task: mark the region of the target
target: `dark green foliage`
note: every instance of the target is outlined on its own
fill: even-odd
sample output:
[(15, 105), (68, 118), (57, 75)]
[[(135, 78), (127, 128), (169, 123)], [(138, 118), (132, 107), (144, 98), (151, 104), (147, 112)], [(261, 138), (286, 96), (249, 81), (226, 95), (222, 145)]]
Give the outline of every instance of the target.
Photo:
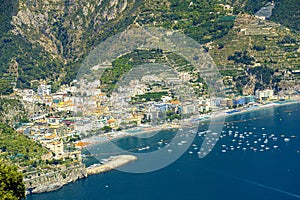
[(254, 44), (253, 49), (257, 51), (262, 51), (266, 50), (266, 46), (261, 46), (255, 45)]
[(253, 57), (249, 56), (247, 51), (243, 51), (245, 52), (235, 52), (234, 55), (228, 56), (228, 60), (231, 60), (238, 64), (238, 63), (248, 65), (252, 65), (255, 60)]
[[(269, 19), (273, 21), (281, 24), (295, 30), (299, 31), (300, 29), (300, 5), (299, 0), (275, 0), (275, 7), (273, 10), (272, 15)], [(252, 14), (256, 13), (258, 10), (269, 2), (272, 2), (272, 0), (245, 0), (246, 2), (244, 9), (248, 12)]]
[(249, 69), (249, 73), (256, 76), (256, 77), (260, 82), (261, 83), (265, 85), (269, 85), (271, 83), (272, 77), (274, 74), (274, 70), (270, 68), (266, 67), (263, 67), (259, 66), (261, 67), (257, 67), (251, 68)]
[(113, 129), (109, 126), (105, 126), (102, 128), (100, 129), (106, 133), (107, 132), (109, 132)]
[(18, 87), (30, 87), (30, 81), (36, 79), (55, 78), (55, 73), (59, 72), (60, 68), (62, 68), (62, 63), (57, 60), (52, 59), (50, 55), (43, 50), (40, 46), (36, 44), (34, 45), (30, 43), (25, 39), (18, 35), (14, 35), (8, 31), (12, 30), (11, 20), (13, 15), (15, 15), (18, 9), (18, 0), (1, 0), (0, 3), (1, 4), (0, 9), (0, 77), (7, 73), (13, 59), (18, 63), (19, 69), (18, 67), (19, 78), (17, 84)]
[(121, 79), (121, 77), (129, 71), (133, 66), (129, 64), (129, 59), (127, 58), (119, 58), (112, 63), (113, 68), (107, 69), (105, 71), (103, 75), (102, 75), (100, 79), (101, 83), (101, 87), (102, 91), (107, 93), (110, 94), (116, 86), (117, 82)]
[[(0, 0), (0, 36), (7, 32), (8, 31), (12, 29), (12, 25), (10, 23), (11, 20), (14, 15), (16, 14), (18, 6), (18, 0)], [(7, 41), (8, 43), (8, 40)]]
[(36, 143), (25, 136), (16, 132), (11, 128), (7, 125), (0, 123), (0, 149), (5, 150), (5, 151), (0, 154), (0, 159), (4, 159), (7, 162), (13, 163), (22, 166), (36, 165), (34, 163), (36, 159), (40, 160), (42, 155), (48, 152), (41, 145)]
[(13, 93), (13, 87), (10, 81), (4, 79), (0, 79), (0, 94), (3, 95), (8, 95), (12, 93)]
[(221, 70), (220, 73), (222, 76), (230, 76), (234, 77), (237, 76), (238, 72), (237, 70)]
[(272, 0), (246, 0), (245, 9), (247, 11), (253, 14), (257, 12), (259, 10), (260, 10), (261, 7), (265, 6), (268, 2), (272, 2)]
[(281, 45), (288, 44), (293, 44), (297, 42), (297, 40), (289, 36), (285, 36), (281, 41), (278, 41), (278, 44), (283, 44)]
[(158, 6), (155, 6), (155, 2), (146, 4), (142, 8), (141, 13), (153, 13), (154, 16), (147, 14), (142, 15), (138, 21), (139, 23), (144, 24), (154, 25), (154, 21), (156, 26), (162, 26), (169, 29), (181, 30), (187, 35), (194, 39), (200, 43), (205, 43), (222, 37), (227, 34), (229, 30), (233, 27), (235, 16), (229, 16), (227, 11), (224, 10), (222, 6), (219, 5), (221, 2), (213, 0), (198, 0), (194, 1), (180, 0), (170, 0), (170, 7), (160, 4), (162, 2), (156, 2)]
[(237, 92), (240, 94), (242, 94), (243, 89), (243, 85), (244, 87), (250, 80), (250, 79), (247, 75), (243, 75), (241, 76), (233, 77), (234, 82), (235, 80)]
[(168, 92), (149, 92), (151, 93), (146, 93), (141, 95), (137, 95), (134, 97), (132, 97), (132, 102), (135, 103), (139, 102), (154, 101), (160, 101), (163, 95), (164, 96), (168, 95)]
[(23, 105), (19, 100), (13, 99), (4, 98), (0, 98), (0, 124), (1, 122), (6, 123), (12, 125), (17, 125), (15, 124), (21, 121), (27, 121), (26, 117), (27, 118), (25, 110)]
[(295, 30), (300, 31), (300, 4), (299, 0), (276, 0), (275, 3), (275, 7), (273, 11), (273, 13), (271, 17), (271, 20), (277, 22), (286, 26), (290, 28)]
[(1, 200), (20, 200), (25, 198), (25, 185), (23, 181), (23, 176), (21, 172), (18, 172), (16, 167), (12, 166), (5, 165), (1, 159), (0, 160), (0, 194)]

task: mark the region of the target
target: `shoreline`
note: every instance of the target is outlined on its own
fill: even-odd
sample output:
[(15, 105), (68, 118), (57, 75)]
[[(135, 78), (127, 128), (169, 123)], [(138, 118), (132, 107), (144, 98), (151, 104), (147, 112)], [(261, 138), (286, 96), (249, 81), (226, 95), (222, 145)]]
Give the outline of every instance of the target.
[[(84, 165), (77, 167), (73, 169), (67, 169), (64, 171), (60, 171), (50, 174), (46, 176), (37, 177), (33, 179), (24, 180), (26, 187), (26, 195), (46, 193), (58, 190), (65, 186), (78, 180), (86, 178), (89, 176), (104, 173), (116, 169), (129, 163), (137, 160), (137, 157), (132, 155), (119, 155), (117, 156), (112, 156), (107, 159), (107, 161), (101, 164), (96, 164), (92, 166), (87, 167)], [(60, 174), (64, 173), (65, 177)]]
[[(118, 168), (129, 163), (137, 160), (138, 158), (132, 155), (118, 155), (109, 157), (104, 163), (100, 164), (95, 164), (88, 167), (84, 166), (80, 172), (80, 174), (72, 172), (71, 171), (71, 175), (64, 179), (60, 179), (55, 181), (45, 181), (43, 185), (39, 185), (36, 187), (32, 187), (26, 188), (26, 195), (45, 193), (55, 191), (60, 189), (63, 187), (80, 179), (86, 178), (91, 175), (99, 174), (107, 172)], [(238, 112), (228, 114), (229, 111), (238, 109), (223, 110), (219, 112), (209, 114), (210, 117), (208, 118), (195, 120), (196, 118), (191, 118), (182, 120), (181, 127), (177, 127), (177, 129), (184, 126), (188, 127), (196, 123), (196, 124), (205, 123), (216, 119), (221, 117), (225, 119), (227, 117), (247, 113), (249, 112), (262, 110), (277, 107), (285, 106), (300, 103), (300, 98), (292, 101), (282, 103), (274, 102), (267, 104), (258, 106), (253, 108), (249, 110), (241, 108)], [(150, 133), (154, 131), (173, 129), (164, 124), (156, 127), (148, 127), (142, 131), (142, 127), (138, 127), (133, 129), (127, 129), (126, 131), (139, 129), (140, 130), (133, 133), (125, 133), (125, 131), (113, 132), (114, 133), (106, 133), (106, 135), (112, 135), (110, 139), (100, 141), (96, 139), (104, 135), (93, 136), (79, 141), (85, 142), (88, 140), (92, 142), (81, 149), (83, 149), (89, 146), (96, 145), (107, 142), (113, 140), (137, 135)], [(115, 133), (115, 135), (111, 134)]]
[[(155, 127), (154, 126), (145, 128), (140, 126), (133, 128), (120, 131), (112, 132), (96, 135), (80, 140), (78, 141), (84, 144), (80, 149), (84, 149), (91, 146), (106, 143), (118, 139), (135, 136), (137, 135), (151, 133), (157, 131), (173, 130), (179, 128), (188, 127), (194, 124), (198, 124), (202, 123), (202, 124), (220, 118), (224, 118), (224, 121), (228, 117), (232, 116), (246, 113), (254, 111), (264, 110), (264, 109), (277, 107), (300, 103), (300, 97), (294, 99), (290, 99), (288, 102), (284, 102), (280, 103), (279, 101), (273, 102), (266, 104), (253, 107), (249, 107), (252, 109), (239, 108), (233, 109), (221, 110), (218, 112), (213, 113), (205, 114), (205, 117), (201, 118), (194, 116), (187, 119), (180, 120), (180, 123), (175, 125), (178, 127), (172, 127), (171, 128), (172, 124), (165, 124), (159, 125)], [(234, 110), (238, 111), (229, 114), (229, 112)], [(134, 131), (136, 132), (129, 132)]]

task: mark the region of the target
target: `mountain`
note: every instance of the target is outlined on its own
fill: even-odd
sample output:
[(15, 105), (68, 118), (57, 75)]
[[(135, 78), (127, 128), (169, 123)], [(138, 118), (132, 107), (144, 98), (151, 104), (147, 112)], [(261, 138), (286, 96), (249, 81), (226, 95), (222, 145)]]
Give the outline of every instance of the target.
[[(54, 91), (61, 84), (70, 82), (76, 75), (76, 71), (87, 54), (103, 40), (132, 26), (142, 26), (147, 25), (158, 26), (181, 31), (204, 45), (212, 42), (225, 47), (231, 46), (229, 38), (235, 30), (235, 26), (242, 13), (255, 13), (270, 0), (195, 0), (191, 1), (183, 0), (86, 0), (79, 1), (67, 0), (38, 1), (34, 0), (1, 0), (1, 5), (0, 46), (0, 74), (3, 78), (16, 83), (18, 87), (30, 87), (32, 80), (45, 79), (52, 84)], [(278, 30), (282, 36), (277, 40), (289, 37), (293, 39), (294, 48), (288, 47), (279, 41), (268, 44), (268, 49), (276, 49), (289, 48), (289, 51), (294, 52), (299, 42), (298, 38), (299, 32), (299, 6), (296, 0), (277, 0), (270, 19), (275, 22), (291, 28), (293, 33), (284, 30), (284, 26)], [(290, 64), (296, 69), (299, 65), (298, 53), (292, 53), (295, 58)], [(221, 61), (215, 56), (217, 63), (221, 65), (228, 63), (226, 55), (225, 60)], [(254, 48), (252, 44), (242, 48), (245, 50)], [(228, 51), (227, 53), (233, 55), (235, 51)], [(268, 56), (273, 55), (271, 50)], [(262, 53), (259, 57), (265, 57)]]

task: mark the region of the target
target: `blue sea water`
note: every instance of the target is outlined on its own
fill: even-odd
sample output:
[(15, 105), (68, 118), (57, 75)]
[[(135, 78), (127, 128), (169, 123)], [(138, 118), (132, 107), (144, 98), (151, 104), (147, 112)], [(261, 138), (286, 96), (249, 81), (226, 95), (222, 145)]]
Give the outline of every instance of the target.
[[(55, 192), (27, 196), (29, 200), (51, 200), (70, 199), (74, 200), (95, 199), (111, 200), (116, 199), (139, 199), (148, 200), (157, 199), (190, 199), (217, 200), (221, 199), (240, 200), (279, 200), (300, 199), (300, 103), (286, 106), (271, 108), (234, 115), (227, 118), (220, 140), (209, 155), (199, 160), (196, 147), (200, 147), (204, 136), (196, 136), (192, 146), (177, 160), (170, 165), (160, 170), (148, 173), (136, 174), (123, 172), (116, 170), (101, 174), (91, 176), (68, 185)], [(158, 143), (161, 139), (166, 143), (174, 136), (174, 132), (162, 132), (150, 138), (135, 138), (131, 137), (120, 139), (114, 143), (138, 153), (141, 148), (149, 145), (149, 149), (140, 152), (153, 151), (159, 147)], [(207, 125), (200, 125), (199, 129), (205, 130)], [(105, 144), (100, 144), (99, 149), (105, 149)], [(87, 164), (93, 160), (86, 160)]]

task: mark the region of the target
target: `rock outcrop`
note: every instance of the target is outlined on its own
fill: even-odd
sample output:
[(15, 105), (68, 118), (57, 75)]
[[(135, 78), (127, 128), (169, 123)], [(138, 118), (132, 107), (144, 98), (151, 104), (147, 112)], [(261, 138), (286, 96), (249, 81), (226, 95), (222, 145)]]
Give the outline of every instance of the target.
[(115, 19), (119, 20), (127, 14), (125, 11), (133, 6), (134, 1), (130, 0), (111, 0), (107, 1), (103, 0), (93, 0), (89, 1), (85, 0), (81, 1), (67, 1), (62, 0), (48, 1), (24, 0), (19, 0), (19, 10), (16, 16), (13, 16), (12, 24), (15, 26), (13, 33), (22, 35), (25, 38), (32, 43), (37, 43), (43, 47), (46, 51), (56, 58), (65, 59), (72, 57), (72, 54), (81, 54), (83, 45), (87, 48), (85, 43), (87, 38), (102, 34), (103, 28), (108, 25), (111, 25)]

